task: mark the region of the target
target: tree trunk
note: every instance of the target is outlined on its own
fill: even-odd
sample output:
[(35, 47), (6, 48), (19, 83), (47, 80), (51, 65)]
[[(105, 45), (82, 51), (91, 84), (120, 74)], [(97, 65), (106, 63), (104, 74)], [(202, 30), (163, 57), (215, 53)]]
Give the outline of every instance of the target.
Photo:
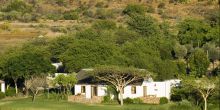
[(123, 97), (121, 89), (119, 92), (120, 98), (120, 105), (123, 106)]
[(32, 102), (36, 101), (35, 100), (36, 94), (33, 94), (32, 98)]
[(18, 92), (17, 83), (17, 79), (14, 79), (15, 89), (16, 95), (17, 97)]
[(207, 110), (207, 98), (204, 98), (204, 110)]

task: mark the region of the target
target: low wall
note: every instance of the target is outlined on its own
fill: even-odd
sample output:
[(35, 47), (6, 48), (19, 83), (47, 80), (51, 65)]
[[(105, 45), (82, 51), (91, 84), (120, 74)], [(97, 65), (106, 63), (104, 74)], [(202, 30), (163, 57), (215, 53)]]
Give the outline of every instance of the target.
[(147, 96), (145, 97), (140, 97), (140, 99), (144, 102), (142, 103), (153, 104), (159, 104), (160, 102), (160, 98), (159, 97), (151, 96)]
[(87, 99), (86, 100), (85, 95), (73, 95), (68, 97), (68, 101), (78, 103), (91, 103), (89, 104), (97, 103), (101, 103), (103, 101), (103, 97), (97, 96), (93, 96), (92, 99)]

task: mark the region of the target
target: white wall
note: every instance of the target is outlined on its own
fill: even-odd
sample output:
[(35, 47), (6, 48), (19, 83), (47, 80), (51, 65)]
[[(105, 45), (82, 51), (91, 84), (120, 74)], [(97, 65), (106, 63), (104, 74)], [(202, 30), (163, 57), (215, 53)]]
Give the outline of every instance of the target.
[(136, 86), (136, 94), (132, 94), (131, 88), (133, 87), (129, 85), (130, 86), (126, 86), (124, 89), (123, 99), (127, 98), (130, 97), (128, 98), (133, 98), (142, 97), (143, 95), (143, 87), (141, 86)]
[(106, 90), (107, 92), (107, 87), (104, 85), (99, 85), (98, 88), (98, 96), (103, 96), (107, 95)]
[(2, 82), (1, 85), (1, 92), (5, 93), (5, 82)]
[[(92, 93), (91, 88), (93, 86), (89, 85), (75, 85), (75, 89), (74, 87), (75, 91), (75, 95), (79, 94), (83, 94), (87, 97), (86, 98), (90, 99), (92, 96), (91, 95), (91, 91)], [(97, 95), (100, 96), (105, 96), (106, 94), (106, 90), (107, 90), (106, 86), (102, 85), (98, 85), (97, 87), (98, 91), (97, 89)], [(85, 86), (85, 90), (86, 88), (85, 93), (81, 93), (81, 87), (84, 86)]]
[(171, 90), (170, 86), (170, 82), (143, 82), (142, 86), (147, 86), (147, 95), (155, 95), (157, 97), (167, 97), (169, 100), (170, 96), (170, 88)]
[[(144, 81), (143, 84), (138, 86), (136, 84), (136, 94), (132, 94), (131, 88), (133, 87), (130, 85), (125, 87), (124, 90), (123, 97), (124, 99), (130, 97), (128, 98), (133, 98), (142, 97), (144, 95), (143, 90), (143, 86), (146, 86), (147, 88), (147, 93), (145, 94), (150, 95), (155, 95), (157, 97), (167, 97), (169, 100), (170, 98), (171, 87), (170, 82), (150, 82)], [(80, 94), (78, 93), (82, 94), (84, 93), (82, 93), (81, 92), (81, 86), (86, 86), (86, 93), (83, 94), (85, 94), (86, 98), (90, 99), (91, 97), (91, 85), (75, 85), (75, 95)], [(100, 96), (104, 96), (106, 95), (106, 91), (107, 91), (106, 85), (100, 85), (96, 86), (98, 87), (98, 94), (96, 95)]]

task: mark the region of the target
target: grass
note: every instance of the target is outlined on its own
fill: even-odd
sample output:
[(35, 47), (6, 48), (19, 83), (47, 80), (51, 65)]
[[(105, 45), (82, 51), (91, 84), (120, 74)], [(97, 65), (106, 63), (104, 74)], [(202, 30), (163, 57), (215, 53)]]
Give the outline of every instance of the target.
[[(38, 97), (35, 102), (31, 102), (31, 99), (29, 98), (25, 99), (9, 100), (5, 100), (0, 102), (0, 110), (152, 110), (151, 107), (155, 108), (159, 107), (166, 108), (168, 107), (168, 103), (167, 105), (146, 105), (142, 104), (138, 105), (126, 105), (122, 107), (119, 105), (98, 104), (83, 104), (73, 103), (65, 101), (48, 100), (46, 99), (40, 98)], [(157, 109), (152, 109), (155, 110)]]

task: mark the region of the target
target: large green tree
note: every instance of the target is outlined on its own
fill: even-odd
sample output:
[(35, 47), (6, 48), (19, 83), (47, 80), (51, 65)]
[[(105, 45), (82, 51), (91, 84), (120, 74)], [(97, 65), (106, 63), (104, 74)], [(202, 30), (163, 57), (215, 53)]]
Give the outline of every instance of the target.
[(190, 55), (189, 62), (192, 75), (193, 74), (197, 77), (203, 77), (201, 76), (206, 75), (207, 69), (209, 65), (209, 60), (205, 52), (203, 52), (205, 51), (201, 49), (197, 49)]
[(110, 61), (114, 61), (113, 56), (117, 56), (114, 54), (117, 54), (117, 48), (113, 45), (99, 41), (81, 40), (75, 40), (73, 44), (69, 46), (69, 48), (62, 54), (61, 61), (64, 62), (65, 65), (68, 71), (71, 72), (78, 71), (83, 68), (88, 68), (93, 67), (98, 64), (108, 64), (112, 62)]
[(204, 43), (208, 41), (206, 38), (207, 34), (208, 33), (210, 29), (210, 25), (207, 23), (201, 20), (191, 19), (187, 19), (183, 21), (179, 24), (179, 27), (178, 38), (181, 44), (188, 44), (192, 43), (194, 47), (201, 47)]
[(145, 37), (152, 37), (156, 36), (160, 33), (159, 28), (159, 26), (156, 20), (152, 17), (148, 15), (143, 15), (135, 14), (131, 16), (129, 21), (127, 22), (130, 29), (134, 30), (139, 33)]

